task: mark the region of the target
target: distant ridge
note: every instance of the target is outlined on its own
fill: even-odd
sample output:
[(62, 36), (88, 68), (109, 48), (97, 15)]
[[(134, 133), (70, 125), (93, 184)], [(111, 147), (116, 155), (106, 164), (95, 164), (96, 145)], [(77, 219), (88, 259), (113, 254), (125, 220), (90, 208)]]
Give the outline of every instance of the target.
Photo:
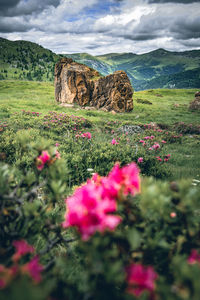
[(94, 56), (87, 53), (63, 54), (56, 54), (49, 50), (44, 48), (38, 44), (26, 41), (10, 41), (0, 37), (0, 80), (7, 79), (49, 81), (53, 81), (54, 77), (54, 67), (56, 62), (62, 57), (69, 57), (76, 61), (87, 65), (97, 70), (103, 75), (107, 75), (118, 70), (124, 70), (128, 75), (135, 90), (141, 90), (155, 88), (200, 88), (200, 50), (195, 50), (180, 52), (171, 52), (161, 48), (144, 54), (124, 53), (110, 53), (102, 55)]

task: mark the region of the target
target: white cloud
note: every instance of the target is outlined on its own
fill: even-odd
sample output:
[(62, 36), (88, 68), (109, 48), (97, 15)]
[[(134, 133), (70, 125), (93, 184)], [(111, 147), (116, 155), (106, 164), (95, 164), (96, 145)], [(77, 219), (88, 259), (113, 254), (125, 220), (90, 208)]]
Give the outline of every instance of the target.
[[(183, 4), (171, 3), (154, 3), (150, 5), (147, 0), (123, 0), (118, 7), (112, 7), (110, 11), (99, 14), (95, 11), (102, 0), (54, 0), (61, 4), (52, 6), (53, 0), (43, 0), (46, 4), (38, 15), (34, 13), (28, 16), (2, 17), (0, 21), (0, 26), (1, 36), (12, 40), (19, 39), (29, 40), (38, 43), (55, 52), (60, 53), (88, 52), (92, 54), (101, 54), (111, 52), (125, 52), (144, 53), (159, 48), (164, 48), (168, 50), (180, 51), (187, 50), (194, 48), (200, 48), (200, 35), (198, 29), (200, 25), (199, 16), (200, 3)], [(88, 12), (89, 8), (94, 10), (94, 15)], [(109, 1), (114, 3), (114, 0), (105, 0)], [(33, 4), (33, 0), (28, 1)]]

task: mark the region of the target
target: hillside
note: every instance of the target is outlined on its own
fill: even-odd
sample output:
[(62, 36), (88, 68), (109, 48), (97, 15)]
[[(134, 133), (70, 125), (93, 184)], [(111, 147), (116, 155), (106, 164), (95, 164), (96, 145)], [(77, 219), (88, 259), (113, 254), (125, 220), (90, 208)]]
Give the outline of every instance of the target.
[(156, 88), (200, 88), (200, 50), (196, 50), (183, 52), (170, 52), (163, 49), (158, 49), (151, 52), (139, 55), (132, 53), (113, 53), (97, 56), (93, 56), (86, 53), (82, 53), (58, 55), (49, 50), (44, 48), (37, 44), (26, 41), (9, 41), (0, 37), (0, 80), (5, 79), (10, 79), (46, 81), (53, 81), (54, 77), (54, 68), (55, 64), (61, 57), (65, 56), (70, 57), (76, 61), (87, 65), (97, 70), (103, 75), (107, 75), (117, 70), (124, 70), (128, 75), (135, 90), (142, 90)]
[(70, 55), (66, 54), (78, 62), (84, 63), (95, 68), (104, 75), (117, 70), (122, 70), (126, 71), (132, 83), (133, 87), (137, 90), (142, 90), (150, 88), (200, 88), (200, 50), (196, 50), (183, 52), (170, 52), (163, 49), (158, 49), (154, 51), (140, 55), (129, 53), (113, 53), (92, 57), (91, 55), (81, 54), (74, 54)]
[(35, 43), (30, 42), (26, 41), (10, 41), (6, 39), (0, 38), (0, 79), (20, 79), (44, 81), (52, 81), (54, 78), (54, 64), (58, 61), (60, 57), (51, 51)]

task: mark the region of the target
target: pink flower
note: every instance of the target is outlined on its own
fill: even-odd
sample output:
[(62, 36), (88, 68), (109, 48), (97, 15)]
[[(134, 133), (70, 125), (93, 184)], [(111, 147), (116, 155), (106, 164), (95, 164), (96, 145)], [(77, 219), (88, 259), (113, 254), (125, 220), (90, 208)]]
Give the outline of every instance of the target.
[(93, 175), (92, 179), (88, 181), (85, 185), (78, 188), (72, 196), (66, 199), (66, 209), (65, 220), (63, 223), (63, 227), (75, 226), (81, 234), (83, 240), (87, 240), (97, 231), (102, 233), (106, 230), (114, 230), (121, 221), (121, 217), (111, 214), (116, 212), (117, 208), (117, 200), (124, 195), (130, 194), (135, 195), (140, 189), (139, 169), (134, 162), (129, 165), (121, 168), (117, 162), (107, 177), (102, 177), (97, 174)]
[(40, 282), (42, 278), (41, 277), (41, 272), (43, 271), (44, 267), (40, 264), (39, 263), (39, 258), (38, 256), (34, 256), (31, 261), (26, 264), (22, 266), (22, 272), (26, 273), (33, 279), (35, 283), (39, 283)]
[(111, 142), (112, 145), (119, 144), (114, 138), (113, 138)]
[(160, 145), (157, 143), (156, 143), (151, 147), (156, 150), (160, 148)]
[(156, 157), (158, 161), (162, 162), (162, 158), (161, 160), (160, 156), (158, 156)]
[(92, 136), (90, 132), (85, 132), (87, 133), (84, 133), (80, 136), (84, 138), (91, 139), (92, 137)]
[(145, 141), (143, 140), (138, 141), (141, 143), (145, 143)]
[(134, 163), (128, 164), (130, 165), (125, 166), (120, 169), (119, 163), (116, 163), (112, 170), (111, 171), (108, 176), (108, 179), (111, 180), (110, 184), (114, 186), (118, 186), (120, 191), (125, 195), (132, 194), (133, 196), (138, 192), (140, 191), (140, 185), (139, 170), (136, 164)]
[(60, 152), (56, 150), (55, 158), (56, 157), (58, 159), (62, 158), (61, 157), (60, 153), (58, 153)]
[(106, 197), (106, 192), (104, 195), (104, 189), (100, 184), (99, 186), (95, 184), (90, 181), (85, 185), (79, 188), (75, 191), (74, 195), (66, 199), (66, 205), (67, 211), (65, 215), (65, 221), (62, 226), (66, 228), (72, 226), (76, 226), (81, 235), (83, 240), (88, 240), (90, 236), (94, 234), (96, 231), (103, 232), (107, 229), (114, 230), (117, 225), (121, 222), (121, 218), (118, 216), (110, 214), (108, 213), (115, 212), (117, 207), (116, 202), (108, 197)]
[(29, 253), (33, 253), (34, 251), (34, 247), (30, 245), (24, 240), (17, 240), (19, 241), (14, 241), (13, 244), (16, 250), (15, 254), (12, 256), (12, 260), (15, 262), (16, 262), (23, 256)]
[(61, 145), (58, 143), (56, 143), (55, 146), (58, 147)]
[(155, 289), (155, 281), (158, 277), (157, 273), (156, 273), (152, 267), (144, 267), (143, 265), (139, 264), (133, 264), (126, 268), (127, 278), (128, 285), (127, 292), (136, 296), (136, 297), (140, 297), (140, 296), (144, 291), (148, 291), (152, 297)]
[(156, 137), (152, 135), (150, 138), (153, 139)]
[(171, 212), (170, 215), (171, 218), (174, 218), (178, 215), (174, 212)]
[(39, 157), (38, 155), (37, 162), (37, 168), (38, 170), (42, 170), (43, 169), (45, 164), (49, 161), (50, 161), (50, 156), (48, 152), (49, 151), (42, 151), (42, 153)]
[(138, 163), (142, 163), (143, 161), (143, 157), (139, 157), (138, 159)]
[(164, 140), (162, 140), (162, 143), (164, 144), (168, 143)]
[(200, 263), (200, 254), (198, 254), (197, 250), (193, 249), (187, 261), (190, 265), (191, 264)]

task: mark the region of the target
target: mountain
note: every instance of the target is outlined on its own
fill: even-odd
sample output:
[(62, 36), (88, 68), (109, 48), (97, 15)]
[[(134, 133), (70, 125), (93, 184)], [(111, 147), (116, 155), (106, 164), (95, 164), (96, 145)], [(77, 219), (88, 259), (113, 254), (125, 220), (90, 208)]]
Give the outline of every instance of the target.
[(135, 90), (141, 90), (155, 88), (200, 88), (200, 50), (196, 50), (181, 52), (171, 52), (163, 49), (159, 49), (143, 54), (139, 55), (132, 53), (112, 53), (95, 56), (86, 53), (66, 54), (58, 55), (47, 49), (37, 44), (26, 41), (10, 41), (6, 39), (0, 38), (0, 79), (17, 79), (36, 80), (53, 81), (54, 77), (54, 67), (56, 62), (62, 57), (70, 57), (77, 62), (85, 64), (97, 70), (103, 75), (107, 75), (118, 70), (124, 70), (128, 75)]
[(155, 88), (200, 88), (200, 50), (196, 50), (181, 52), (172, 52), (162, 49), (157, 49), (157, 50), (147, 53), (139, 55), (131, 53), (112, 53), (98, 56), (94, 56), (83, 54), (78, 54), (66, 55), (78, 62), (87, 64), (88, 66), (95, 67), (101, 74), (106, 75), (117, 70), (122, 70), (126, 71), (135, 90), (141, 90)]
[(0, 79), (20, 79), (44, 81), (52, 81), (54, 78), (54, 68), (55, 64), (60, 58), (60, 56), (47, 49), (44, 48), (38, 44), (26, 41), (10, 41), (6, 39), (0, 38)]

